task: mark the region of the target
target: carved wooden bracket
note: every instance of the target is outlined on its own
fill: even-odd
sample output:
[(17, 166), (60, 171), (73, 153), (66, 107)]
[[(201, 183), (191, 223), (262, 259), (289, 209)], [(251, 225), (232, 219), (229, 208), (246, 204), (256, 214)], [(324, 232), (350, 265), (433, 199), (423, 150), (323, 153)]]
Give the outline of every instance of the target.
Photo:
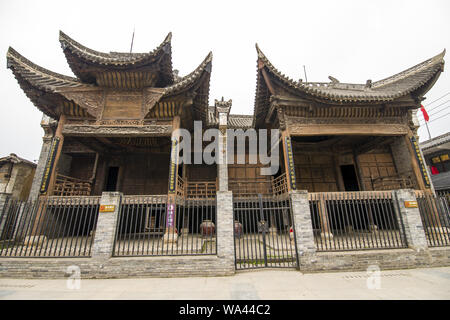
[(145, 118), (151, 109), (152, 109), (165, 93), (165, 89), (163, 88), (145, 88), (143, 91), (143, 112), (144, 118)]
[(94, 88), (90, 87), (83, 87), (79, 88), (62, 88), (57, 91), (66, 98), (73, 101), (82, 108), (93, 117), (97, 118), (100, 114), (103, 107), (104, 101), (104, 93), (103, 89)]

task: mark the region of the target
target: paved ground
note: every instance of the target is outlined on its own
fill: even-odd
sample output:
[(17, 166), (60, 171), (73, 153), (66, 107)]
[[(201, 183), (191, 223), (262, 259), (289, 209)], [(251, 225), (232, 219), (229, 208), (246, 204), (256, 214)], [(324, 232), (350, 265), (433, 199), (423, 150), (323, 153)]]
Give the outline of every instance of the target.
[(69, 289), (68, 284), (75, 288), (78, 283), (65, 280), (44, 280), (0, 279), (0, 300), (15, 299), (162, 299), (166, 300), (173, 299), (280, 299), (284, 300), (291, 299), (439, 299), (450, 300), (450, 267), (420, 269), (385, 271), (378, 272), (376, 269), (366, 272), (303, 274), (294, 270), (264, 270), (240, 272), (234, 276), (226, 277), (157, 278), (94, 280), (81, 280), (79, 289)]

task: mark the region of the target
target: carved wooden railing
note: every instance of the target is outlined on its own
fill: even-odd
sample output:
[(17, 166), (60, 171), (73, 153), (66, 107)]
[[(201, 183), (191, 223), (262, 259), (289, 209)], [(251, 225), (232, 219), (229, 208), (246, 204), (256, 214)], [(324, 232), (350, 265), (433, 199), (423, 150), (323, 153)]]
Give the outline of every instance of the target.
[(217, 186), (216, 181), (187, 181), (186, 186), (185, 194), (186, 198), (191, 199), (197, 199), (214, 198), (217, 190)]
[(286, 175), (284, 172), (283, 174), (276, 178), (273, 178), (272, 176), (272, 194), (277, 195), (283, 194), (287, 192), (288, 191), (287, 184)]
[(177, 196), (185, 197), (185, 183), (184, 179), (181, 178), (183, 177), (178, 176), (177, 181), (177, 187), (176, 192)]
[(233, 179), (229, 181), (229, 190), (233, 192), (233, 194), (240, 196), (253, 196), (257, 194), (268, 195), (280, 195), (288, 192), (286, 176), (287, 175), (283, 174), (275, 178), (271, 177), (266, 179)]
[(385, 177), (371, 178), (372, 187), (375, 191), (376, 190), (382, 191), (387, 190), (402, 189), (413, 188), (414, 186), (410, 178), (400, 177), (390, 176), (392, 177)]
[(254, 179), (250, 180), (246, 179), (233, 179), (229, 181), (229, 190), (233, 192), (234, 195), (241, 196), (253, 196), (257, 194), (268, 195), (272, 195), (272, 181), (268, 179)]
[(75, 178), (59, 174), (56, 176), (56, 180), (53, 192), (53, 196), (89, 196), (91, 193), (91, 189), (92, 185), (90, 181)]

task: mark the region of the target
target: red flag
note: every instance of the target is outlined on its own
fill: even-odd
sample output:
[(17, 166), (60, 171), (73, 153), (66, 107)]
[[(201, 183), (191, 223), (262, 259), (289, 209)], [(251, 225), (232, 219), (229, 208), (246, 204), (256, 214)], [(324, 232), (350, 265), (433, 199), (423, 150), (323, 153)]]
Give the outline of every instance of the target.
[(421, 110), (423, 114), (425, 121), (428, 122), (429, 120), (429, 116), (423, 105), (421, 105)]
[(439, 174), (439, 173), (438, 169), (434, 166), (431, 166), (432, 175)]

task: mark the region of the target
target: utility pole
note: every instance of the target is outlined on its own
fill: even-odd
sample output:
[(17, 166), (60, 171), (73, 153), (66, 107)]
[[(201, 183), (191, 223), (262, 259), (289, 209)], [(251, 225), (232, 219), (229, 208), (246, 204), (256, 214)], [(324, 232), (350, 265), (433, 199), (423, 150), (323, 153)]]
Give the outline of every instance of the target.
[(135, 28), (133, 28), (132, 41), (131, 40), (130, 54), (132, 53), (133, 45), (134, 40)]
[(305, 65), (303, 65), (304, 72), (305, 78), (305, 82), (308, 82), (307, 78)]

